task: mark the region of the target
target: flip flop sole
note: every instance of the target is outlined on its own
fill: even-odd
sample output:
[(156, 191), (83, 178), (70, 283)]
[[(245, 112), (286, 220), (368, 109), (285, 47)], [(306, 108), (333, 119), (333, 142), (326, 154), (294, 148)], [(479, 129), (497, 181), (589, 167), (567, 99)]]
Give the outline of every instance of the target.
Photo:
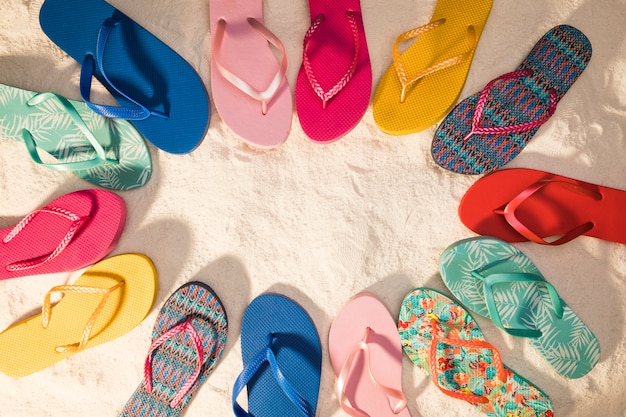
[[(589, 373), (598, 362), (600, 354), (600, 346), (595, 336), (565, 303), (561, 300), (563, 308), (563, 318), (558, 318), (555, 312), (546, 287), (524, 282), (518, 282), (514, 284), (494, 286), (493, 291), (495, 305), (504, 326), (511, 328), (529, 328), (541, 331), (542, 335), (528, 340), (555, 370), (561, 375), (567, 378), (579, 378)], [(546, 279), (527, 256), (509, 244), (498, 239), (477, 237), (459, 241), (444, 250), (439, 262), (440, 271), (444, 282), (454, 296), (471, 310), (484, 317), (490, 317), (485, 300), (483, 281), (471, 273), (479, 270), (481, 275), (527, 273)]]
[[(130, 18), (102, 0), (46, 0), (41, 7), (40, 24), (45, 34), (64, 51), (81, 64), (88, 53), (97, 57), (96, 46), (99, 31), (107, 18), (113, 17), (120, 22), (112, 31), (107, 42), (102, 64), (109, 78), (117, 87), (149, 109), (166, 113), (167, 118), (153, 116), (132, 122), (145, 138), (157, 147), (169, 153), (182, 154), (191, 152), (200, 144), (208, 128), (210, 113), (208, 95), (201, 79), (189, 63), (174, 51)], [(121, 105), (135, 106), (108, 85), (96, 65), (95, 75)]]

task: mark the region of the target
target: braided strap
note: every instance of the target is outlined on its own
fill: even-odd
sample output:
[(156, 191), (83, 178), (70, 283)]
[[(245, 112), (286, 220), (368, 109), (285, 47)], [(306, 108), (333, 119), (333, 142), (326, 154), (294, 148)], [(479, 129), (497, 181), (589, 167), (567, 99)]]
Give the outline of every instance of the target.
[(450, 390), (444, 387), (440, 384), (438, 378), (437, 357), (437, 347), (440, 342), (455, 347), (463, 347), (490, 350), (493, 354), (493, 360), (496, 370), (496, 376), (501, 383), (506, 383), (507, 379), (507, 372), (501, 359), (499, 351), (492, 345), (486, 341), (474, 340), (465, 340), (440, 337), (436, 334), (432, 338), (429, 354), (429, 366), (431, 379), (439, 389), (445, 394), (451, 397), (467, 401), (471, 403), (479, 403), (483, 404), (489, 402), (488, 397), (472, 394), (467, 394), (460, 392)]
[(212, 58), (215, 65), (221, 75), (234, 86), (249, 96), (256, 100), (261, 102), (263, 115), (267, 114), (268, 108), (268, 104), (276, 94), (286, 74), (287, 68), (287, 60), (285, 47), (279, 39), (261, 23), (256, 19), (250, 17), (246, 20), (254, 30), (270, 44), (274, 46), (281, 54), (280, 64), (278, 69), (274, 76), (265, 90), (261, 91), (254, 88), (248, 83), (230, 71), (221, 64), (221, 50), (227, 22), (222, 18), (218, 20), (216, 30), (213, 38), (212, 53)]
[[(372, 381), (387, 397), (391, 411), (395, 414), (398, 414), (407, 407), (406, 399), (402, 391), (381, 385), (374, 376), (371, 369), (370, 352), (368, 345), (370, 336), (372, 329), (368, 326), (362, 339), (349, 354), (342, 367), (337, 380), (336, 393), (342, 407), (347, 414), (354, 417), (370, 417), (369, 415), (355, 408), (350, 402), (345, 393), (345, 386), (350, 377), (352, 368), (357, 354), (363, 353), (369, 376)], [(395, 405), (391, 401), (395, 399)]]
[(520, 132), (540, 127), (543, 124), (549, 120), (555, 112), (557, 104), (557, 96), (555, 88), (548, 89), (549, 101), (549, 107), (546, 114), (534, 121), (504, 126), (481, 127), (480, 124), (485, 108), (488, 97), (495, 83), (500, 80), (514, 79), (532, 76), (534, 72), (532, 69), (523, 69), (504, 74), (489, 82), (485, 87), (480, 94), (472, 120), (472, 126), (470, 131), (465, 136), (463, 140), (465, 141), (475, 134), (504, 134)]
[(42, 327), (47, 328), (50, 321), (52, 312), (50, 302), (50, 295), (55, 292), (68, 293), (95, 294), (103, 294), (102, 299), (90, 317), (82, 333), (81, 340), (77, 343), (55, 347), (57, 352), (78, 352), (86, 347), (90, 337), (93, 328), (111, 293), (124, 285), (124, 281), (120, 281), (119, 283), (109, 288), (101, 288), (67, 285), (55, 286), (46, 293), (42, 308)]
[(144, 377), (143, 384), (147, 393), (151, 394), (153, 389), (152, 376), (152, 354), (156, 349), (168, 340), (186, 331), (191, 337), (197, 356), (197, 363), (194, 371), (192, 375), (186, 379), (184, 383), (172, 399), (169, 407), (174, 408), (178, 406), (184, 397), (196, 382), (201, 372), (204, 361), (204, 354), (202, 341), (200, 336), (191, 323), (191, 317), (187, 317), (185, 321), (173, 327), (154, 341), (149, 350), (144, 366)]
[(536, 243), (547, 245), (560, 245), (568, 242), (594, 228), (594, 222), (585, 222), (573, 228), (562, 235), (557, 239), (551, 242), (544, 239), (525, 225), (517, 218), (516, 213), (517, 209), (528, 199), (534, 194), (545, 187), (552, 184), (569, 190), (597, 201), (603, 199), (602, 194), (587, 186), (584, 186), (560, 180), (545, 179), (537, 182), (528, 187), (521, 192), (502, 208), (494, 210), (495, 214), (503, 215), (508, 223), (519, 233), (527, 239)]
[(360, 38), (358, 26), (354, 11), (347, 11), (345, 15), (350, 27), (353, 36), (354, 54), (351, 64), (348, 70), (334, 86), (329, 90), (325, 92), (314, 73), (308, 54), (308, 50), (312, 37), (319, 27), (324, 18), (324, 14), (319, 14), (305, 34), (303, 49), (303, 65), (308, 81), (315, 92), (322, 102), (322, 108), (326, 110), (327, 102), (340, 92), (352, 78), (355, 72), (358, 63), (360, 44)]
[[(118, 118), (128, 120), (143, 120), (151, 116), (154, 116), (166, 119), (170, 118), (168, 114), (154, 110), (149, 109), (122, 91), (112, 83), (105, 71), (103, 66), (104, 54), (107, 42), (112, 31), (119, 25), (120, 21), (112, 17), (105, 19), (98, 33), (96, 45), (96, 58), (90, 53), (85, 55), (80, 73), (79, 88), (81, 96), (86, 105), (90, 107), (94, 112), (105, 117), (112, 118)], [(91, 102), (90, 97), (91, 93), (92, 79), (94, 75), (96, 62), (101, 74), (109, 87), (110, 87), (127, 100), (135, 105), (135, 107), (110, 106)]]
[(467, 32), (467, 36), (470, 46), (468, 51), (444, 60), (418, 72), (413, 78), (408, 79), (405, 68), (399, 49), (399, 43), (416, 38), (423, 34), (441, 26), (447, 21), (443, 18), (438, 20), (405, 32), (398, 36), (393, 46), (392, 54), (394, 65), (397, 75), (402, 87), (401, 93), (400, 102), (404, 103), (407, 91), (409, 87), (419, 80), (433, 73), (469, 60), (477, 42), (475, 31), (473, 26), (469, 26)]
[(25, 229), (34, 217), (41, 213), (46, 213), (56, 215), (64, 218), (72, 222), (67, 233), (56, 248), (49, 254), (34, 260), (30, 260), (8, 264), (5, 269), (13, 272), (17, 271), (33, 269), (42, 265), (54, 259), (62, 253), (65, 248), (69, 245), (77, 232), (90, 217), (88, 216), (80, 217), (65, 209), (54, 207), (45, 207), (32, 212), (22, 219), (3, 239), (3, 243), (8, 243), (17, 236), (21, 231)]
[(90, 160), (70, 162), (64, 162), (52, 164), (42, 162), (38, 150), (36, 143), (30, 131), (24, 128), (21, 132), (24, 143), (33, 161), (37, 164), (56, 171), (77, 171), (91, 169), (106, 164), (119, 164), (119, 161), (115, 159), (108, 159), (106, 156), (106, 151), (86, 124), (72, 104), (66, 98), (50, 92), (37, 94), (32, 97), (25, 103), (30, 107), (41, 105), (50, 100), (55, 101), (61, 108), (67, 116), (69, 116), (74, 125), (81, 131), (93, 149), (96, 155)]

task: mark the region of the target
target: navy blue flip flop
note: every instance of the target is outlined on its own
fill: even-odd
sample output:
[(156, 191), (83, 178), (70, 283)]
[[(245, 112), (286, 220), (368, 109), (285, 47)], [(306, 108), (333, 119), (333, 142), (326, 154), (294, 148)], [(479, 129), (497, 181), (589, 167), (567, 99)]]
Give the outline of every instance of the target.
[[(182, 154), (189, 153), (199, 145), (206, 133), (210, 119), (210, 110), (208, 94), (203, 82), (191, 65), (169, 47), (131, 19), (103, 0), (45, 0), (40, 11), (40, 24), (45, 34), (57, 45), (82, 65), (80, 81), (80, 92), (83, 99), (90, 108), (100, 115), (130, 120), (144, 137), (157, 147), (169, 153)], [(96, 77), (116, 99), (120, 106), (108, 106), (91, 102), (90, 95), (92, 76)]]
[[(276, 294), (264, 294), (253, 300), (244, 313), (241, 331), (241, 345), (244, 368), (234, 384), (232, 399), (234, 413), (238, 417), (295, 417), (300, 416), (315, 417), (320, 382), (322, 353), (318, 333), (310, 317), (298, 304), (286, 297)], [(245, 386), (247, 387), (249, 411), (246, 411), (235, 401)]]

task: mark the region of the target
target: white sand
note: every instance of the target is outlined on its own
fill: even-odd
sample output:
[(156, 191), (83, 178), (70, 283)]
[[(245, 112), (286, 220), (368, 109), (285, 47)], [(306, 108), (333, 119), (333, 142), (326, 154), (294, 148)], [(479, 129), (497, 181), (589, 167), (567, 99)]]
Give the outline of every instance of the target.
[[(154, 309), (140, 326), (122, 338), (88, 350), (28, 377), (15, 380), (0, 374), (0, 417), (91, 416), (116, 416), (141, 380), (143, 363), (157, 310), (172, 291), (192, 278), (210, 284), (224, 301), (230, 320), (229, 340), (222, 363), (195, 396), (184, 416), (233, 416), (230, 404), (231, 387), (242, 366), (239, 341), (241, 317), (247, 304), (262, 292), (273, 291), (290, 296), (309, 312), (319, 331), (324, 353), (318, 417), (343, 416), (334, 393), (334, 377), (327, 354), (327, 335), (332, 318), (351, 296), (365, 289), (378, 295), (397, 318), (402, 298), (412, 289), (423, 285), (445, 290), (436, 263), (442, 250), (454, 241), (475, 235), (457, 219), (459, 199), (477, 178), (455, 174), (437, 167), (430, 157), (430, 144), (435, 128), (402, 137), (390, 137), (376, 129), (370, 107), (361, 123), (342, 140), (323, 147), (306, 139), (295, 116), (288, 142), (274, 151), (259, 151), (247, 147), (223, 124), (214, 107), (211, 126), (202, 145), (189, 156), (168, 155), (151, 146), (155, 174), (143, 189), (120, 193), (128, 203), (128, 225), (114, 254), (139, 251), (151, 257), (158, 268), (160, 288)], [(589, 66), (559, 105), (555, 114), (511, 166), (541, 169), (603, 185), (626, 189), (626, 31), (626, 3), (618, 0), (547, 0), (531, 2), (508, 0), (495, 0), (461, 98), (480, 90), (490, 79), (514, 69), (546, 31), (563, 22), (580, 28), (591, 40), (594, 54)], [(578, 380), (566, 380), (554, 372), (526, 340), (509, 337), (486, 319), (477, 318), (488, 340), (500, 349), (505, 363), (543, 389), (553, 401), (557, 416), (624, 416), (626, 376), (626, 246), (584, 237), (556, 249), (528, 243), (515, 245), (526, 253), (599, 339), (602, 350), (600, 362), (590, 374)], [(0, 0), (0, 83), (38, 91), (52, 91), (78, 100), (78, 65), (47, 39), (38, 25), (40, 1)], [(115, 0), (114, 4), (179, 51), (199, 72), (209, 86), (209, 6), (207, 0)], [(68, 173), (55, 173), (31, 164), (21, 144), (0, 139), (0, 227), (10, 227), (23, 215), (58, 195), (93, 186)], [(363, 0), (363, 13), (375, 84), (391, 61), (391, 44), (399, 32), (427, 22), (436, 2), (432, 0)], [(310, 21), (306, 1), (273, 0), (265, 2), (266, 23), (285, 43), (290, 64), (287, 78), (293, 88), (301, 59), (301, 41)], [(481, 416), (471, 405), (445, 396), (404, 356), (404, 386), (412, 416)], [(35, 311), (49, 287), (75, 278), (61, 275), (32, 277), (0, 282), (0, 330)]]

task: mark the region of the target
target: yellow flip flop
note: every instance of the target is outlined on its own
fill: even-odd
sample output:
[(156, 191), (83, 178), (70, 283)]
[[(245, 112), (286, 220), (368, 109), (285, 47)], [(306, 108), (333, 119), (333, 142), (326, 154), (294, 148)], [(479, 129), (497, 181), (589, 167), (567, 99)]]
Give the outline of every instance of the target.
[[(149, 258), (140, 254), (124, 254), (105, 259), (89, 268), (73, 285), (63, 285), (52, 288), (44, 297), (42, 313), (14, 324), (0, 334), (0, 371), (12, 377), (22, 377), (46, 368), (87, 348), (93, 347), (124, 335), (137, 326), (146, 316), (152, 307), (157, 289), (157, 274), (154, 266)], [(65, 296), (55, 305), (50, 307), (50, 293), (61, 292)]]
[[(383, 132), (393, 135), (404, 135), (421, 131), (435, 124), (447, 114), (455, 103), (463, 87), (479, 40), (491, 9), (493, 0), (460, 1), (456, 0), (439, 0), (429, 23), (399, 35), (393, 47), (393, 63), (384, 74), (376, 89), (373, 102), (373, 114), (375, 122)], [(400, 54), (398, 49), (400, 42), (418, 38), (410, 47)]]

